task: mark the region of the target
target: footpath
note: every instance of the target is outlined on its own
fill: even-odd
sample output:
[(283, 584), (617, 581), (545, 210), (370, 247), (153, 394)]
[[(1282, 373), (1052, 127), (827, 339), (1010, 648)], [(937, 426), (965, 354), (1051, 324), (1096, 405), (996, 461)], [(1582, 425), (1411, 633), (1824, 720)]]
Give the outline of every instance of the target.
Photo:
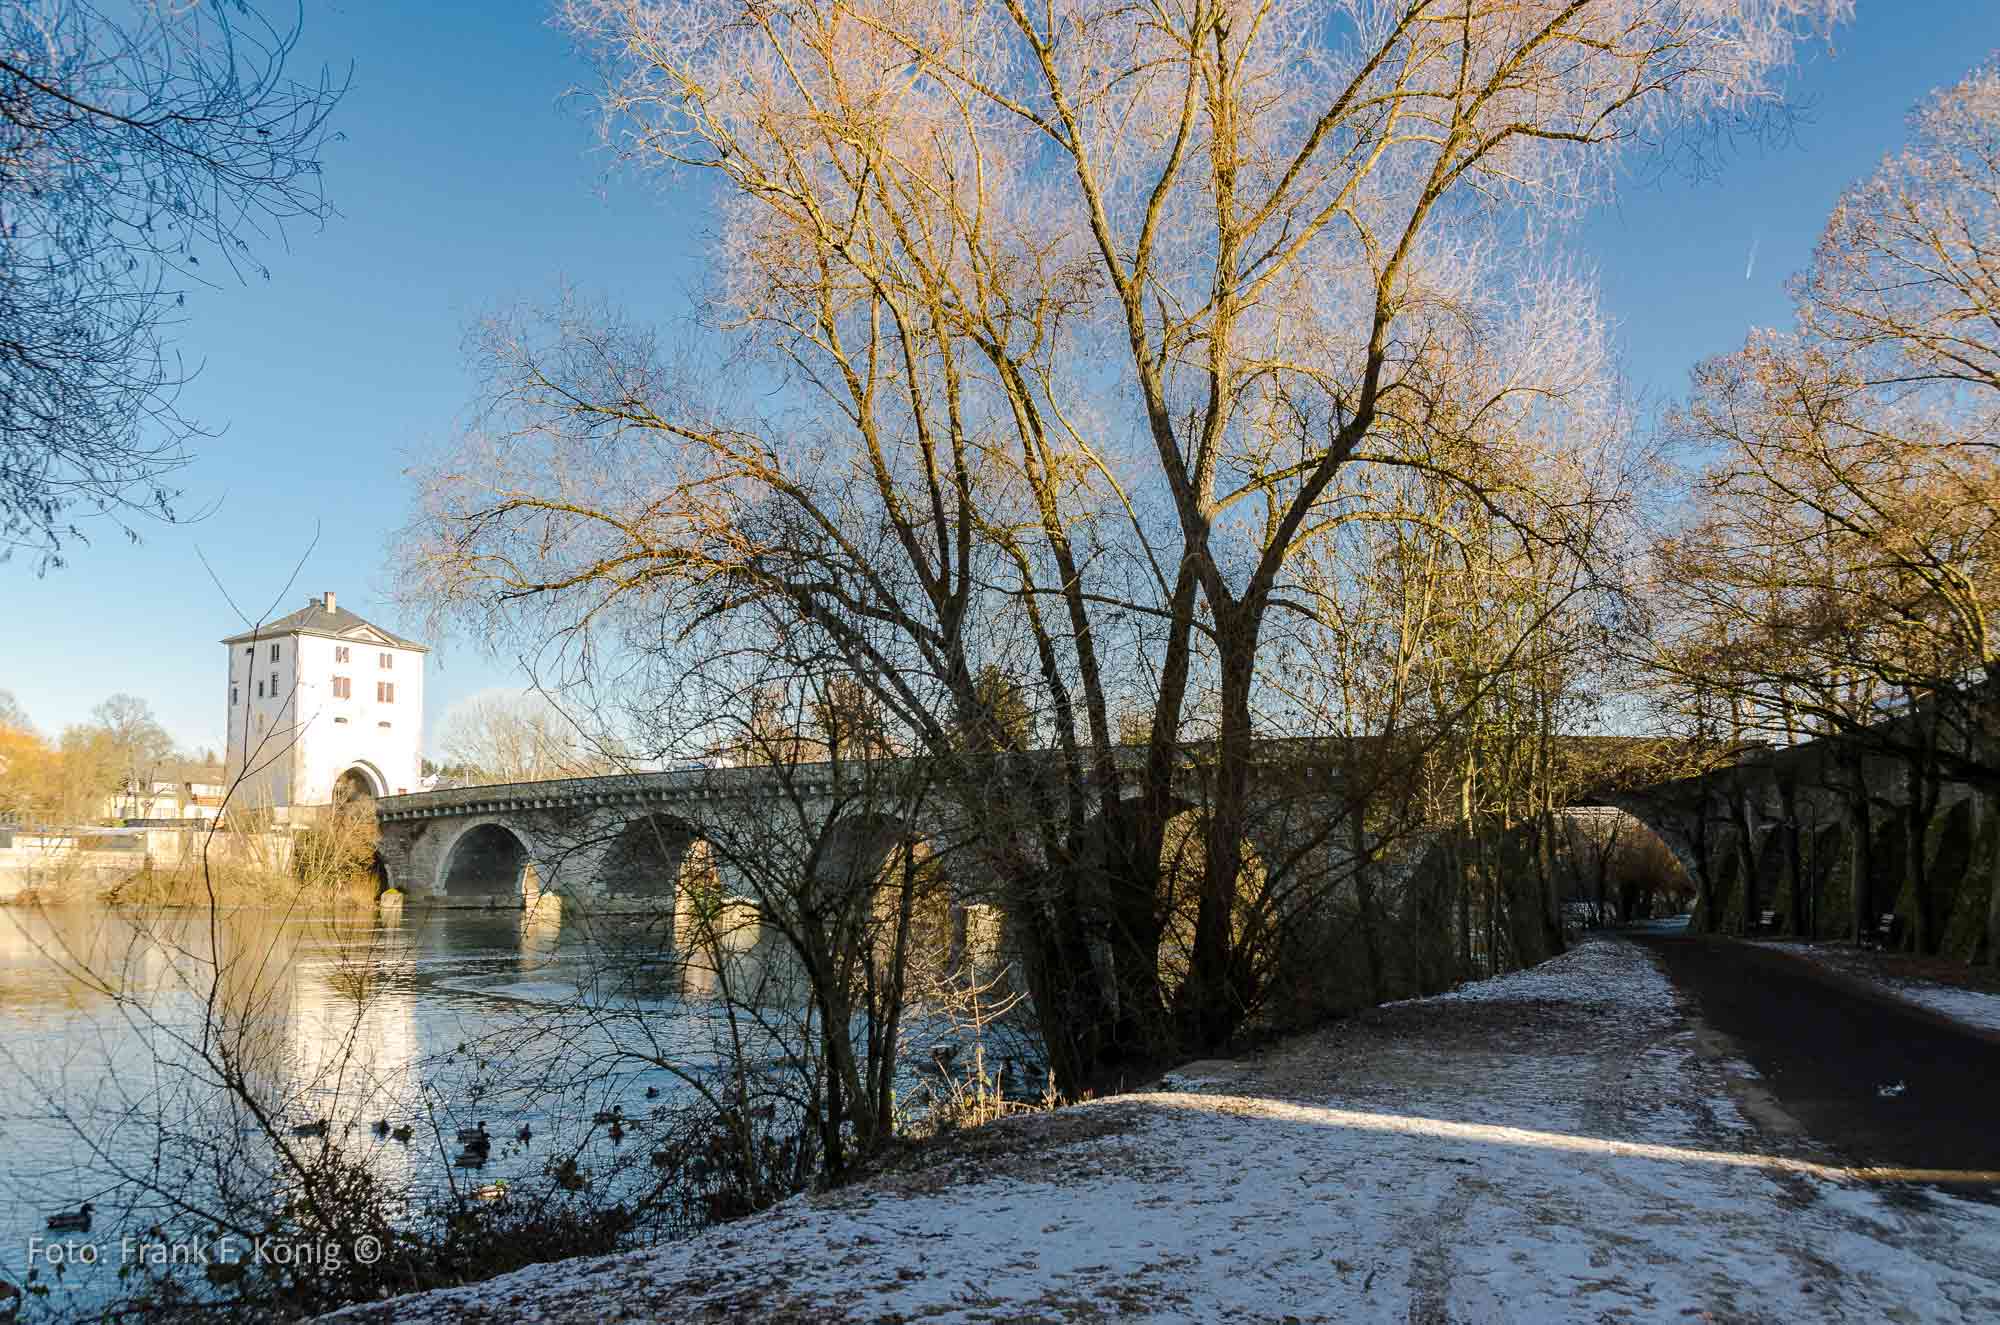
[[(1786, 947), (1698, 936), (1661, 934), (1642, 939), (1707, 1025), (1727, 1038), (1755, 1068), (1772, 1098), (1812, 1137), (1863, 1163), (1893, 1168), (2000, 1171), (2000, 1119), (1993, 1094), (2000, 1085), (2000, 1032), (1984, 1030), (1918, 1004), (1894, 990)], [(1967, 1190), (1993, 1186), (1973, 1180)]]

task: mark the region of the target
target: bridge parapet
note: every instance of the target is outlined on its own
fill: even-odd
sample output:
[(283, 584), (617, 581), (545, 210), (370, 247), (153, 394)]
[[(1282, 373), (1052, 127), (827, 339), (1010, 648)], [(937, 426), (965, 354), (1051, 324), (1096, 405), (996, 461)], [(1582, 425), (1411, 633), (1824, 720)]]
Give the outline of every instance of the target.
[[(932, 759), (893, 758), (731, 767), (702, 767), (442, 789), (378, 798), (377, 817), (384, 823), (426, 818), (547, 808), (556, 805), (630, 805), (656, 801), (768, 799), (777, 794), (807, 798), (859, 793), (873, 786), (899, 786), (935, 778), (941, 765)], [(1257, 744), (1271, 775), (1317, 785), (1327, 781), (1323, 775), (1338, 765), (1342, 744), (1321, 738), (1271, 738)], [(1025, 754), (959, 757), (992, 762), (996, 773), (1043, 766), (1052, 774), (1060, 769), (1063, 753), (1048, 749)], [(1135, 776), (1144, 769), (1149, 754), (1144, 746), (1121, 746), (1113, 755), (1121, 778)], [(1193, 743), (1182, 752), (1183, 777), (1198, 780), (1206, 764), (1204, 743)], [(953, 770), (961, 779), (968, 770), (961, 766)]]
[[(377, 799), (377, 821), (384, 823), (565, 807), (627, 806), (658, 803), (752, 798), (769, 799), (773, 794), (774, 771), (766, 767), (676, 770), (449, 788)], [(860, 785), (856, 779), (838, 777), (829, 763), (802, 770), (788, 782), (789, 794), (811, 796), (838, 794), (845, 787)]]

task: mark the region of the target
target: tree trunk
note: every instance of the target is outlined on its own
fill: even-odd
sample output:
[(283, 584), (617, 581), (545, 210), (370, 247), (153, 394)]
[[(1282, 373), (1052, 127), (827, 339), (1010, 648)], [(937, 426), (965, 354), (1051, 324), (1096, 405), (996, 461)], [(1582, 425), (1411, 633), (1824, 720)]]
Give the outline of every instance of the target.
[(1971, 868), (1985, 873), (1988, 878), (1994, 880), (1991, 890), (1984, 942), (1984, 957), (1990, 963), (2000, 967), (2000, 859), (1992, 854), (1981, 856), (1978, 851), (1979, 844), (1991, 845), (2000, 840), (1990, 826), (1995, 815), (2000, 813), (2000, 807), (1991, 791), (1979, 790), (1974, 793), (1973, 843), (1975, 844)]
[(1233, 1033), (1252, 992), (1245, 987), (1249, 966), (1235, 950), (1232, 933), (1248, 808), (1248, 775), (1253, 753), (1249, 697), (1254, 671), (1255, 632), (1244, 623), (1242, 608), (1215, 609), (1220, 670), (1221, 724), (1212, 781), (1204, 871), (1188, 979), (1183, 988), (1182, 1022), (1187, 1047), (1205, 1051), (1221, 1047)]
[(1704, 792), (1698, 801), (1691, 820), (1690, 842), (1695, 865), (1696, 911), (1705, 930), (1712, 932), (1718, 929), (1713, 882), (1713, 859), (1711, 851), (1709, 804), (1708, 794)]
[(1085, 927), (1076, 902), (1080, 884), (1066, 865), (1039, 872), (1037, 880), (1020, 890), (1025, 972), (1050, 1068), (1062, 1093), (1073, 1098), (1087, 1088), (1102, 1064), (1104, 1029), (1112, 1019), (1096, 969), (1091, 961)]
[(1858, 759), (1852, 763), (1848, 792), (1851, 916), (1851, 939), (1858, 944), (1875, 923), (1876, 915), (1873, 905), (1873, 854), (1868, 791), (1864, 780), (1864, 765)]
[(1786, 777), (1778, 782), (1782, 820), (1778, 830), (1782, 834), (1788, 902), (1787, 928), (1792, 934), (1811, 936), (1812, 919), (1805, 895), (1806, 887), (1802, 872), (1801, 848), (1795, 783)]
[[(1595, 874), (1596, 878), (1595, 921), (1601, 928), (1605, 923), (1611, 849), (1616, 840), (1615, 834), (1610, 840), (1597, 842)], [(1621, 921), (1625, 918), (1621, 908)]]
[(1908, 758), (1905, 771), (1908, 805), (1906, 838), (1906, 865), (1913, 904), (1913, 947), (1918, 954), (1931, 955), (1941, 947), (1941, 934), (1928, 869), (1927, 850), (1929, 831), (1941, 790), (1935, 751), (1938, 736), (1936, 719), (1918, 718), (1925, 730), (1924, 737)]
[(1452, 983), (1469, 978), (1473, 974), (1472, 921), (1470, 906), (1470, 889), (1468, 869), (1458, 844), (1454, 843), (1451, 855), (1451, 877), (1456, 888), (1459, 938), (1459, 969)]
[(1368, 857), (1365, 822), (1365, 802), (1352, 799), (1347, 806), (1359, 921), (1362, 933), (1369, 1002), (1379, 1002), (1383, 997), (1382, 963), (1375, 914), (1375, 902), (1371, 862)]
[(1754, 829), (1754, 822), (1747, 789), (1739, 785), (1731, 790), (1731, 806), (1743, 892), (1743, 933), (1752, 933), (1761, 921), (1762, 899), (1758, 877), (1759, 855)]
[(1179, 736), (1191, 656), (1190, 641), (1198, 584), (1191, 560), (1183, 560), (1171, 602), (1171, 621), (1150, 732), (1145, 773), (1136, 807), (1124, 877), (1114, 882), (1114, 936), (1119, 994), (1119, 1038), (1121, 1046), (1149, 1056), (1168, 1047), (1176, 1036), (1159, 976), (1159, 951), (1164, 933), (1161, 865), (1167, 823), (1181, 807), (1174, 790)]

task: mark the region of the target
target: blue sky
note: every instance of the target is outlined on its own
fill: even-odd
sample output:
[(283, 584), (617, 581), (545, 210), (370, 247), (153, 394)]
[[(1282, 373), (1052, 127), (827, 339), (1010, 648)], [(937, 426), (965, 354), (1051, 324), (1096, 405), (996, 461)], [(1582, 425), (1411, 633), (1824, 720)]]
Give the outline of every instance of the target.
[[(220, 746), (224, 715), (222, 637), (241, 627), (201, 564), (203, 554), (240, 605), (288, 612), (329, 587), (345, 605), (393, 629), (407, 629), (387, 602), (387, 567), (410, 500), (402, 470), (418, 452), (449, 437), (470, 393), (460, 343), (467, 320), (497, 304), (546, 296), (563, 280), (649, 316), (671, 317), (685, 306), (705, 222), (661, 185), (607, 172), (586, 99), (563, 99), (591, 73), (547, 22), (543, 0), (352, 2), (308, 5), (301, 64), (353, 65), (353, 89), (335, 114), (344, 138), (326, 153), (326, 188), (341, 213), (321, 229), (295, 229), (285, 250), (266, 248), (271, 281), (191, 292), (180, 348), (202, 371), (182, 400), (188, 414), (225, 430), (181, 477), (198, 523), (148, 528), (135, 548), (110, 532), (42, 580), (20, 561), (0, 568), (0, 678), (44, 732), (57, 732), (116, 690), (142, 695), (183, 744)], [(1983, 0), (1859, 0), (1857, 21), (1808, 51), (1788, 82), (1806, 113), (1791, 144), (1738, 146), (1704, 179), (1675, 174), (1635, 181), (1575, 235), (1576, 249), (1596, 266), (1633, 383), (1656, 401), (1678, 395), (1695, 360), (1739, 345), (1748, 327), (1788, 321), (1783, 281), (1804, 262), (1837, 194), (1901, 139), (1906, 111), (1928, 91), (1958, 78), (2000, 44), (2000, 12)], [(427, 720), (433, 729), (450, 703), (483, 688), (523, 684), (519, 670), (465, 640), (441, 640), (433, 655)]]

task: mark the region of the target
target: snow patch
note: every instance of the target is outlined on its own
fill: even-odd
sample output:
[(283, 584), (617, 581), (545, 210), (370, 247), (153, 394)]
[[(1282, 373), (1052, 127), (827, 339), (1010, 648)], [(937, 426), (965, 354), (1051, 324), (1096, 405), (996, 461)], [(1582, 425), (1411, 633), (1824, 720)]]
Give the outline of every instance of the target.
[(895, 1172), (644, 1252), (532, 1267), (487, 1283), (350, 1308), (339, 1320), (424, 1325), (579, 1325), (613, 1319), (1200, 1321), (1892, 1320), (1933, 1322), (2000, 1319), (2000, 1208), (1831, 1179), (1817, 1166), (1773, 1154), (1728, 1101), (1725, 1067), (1701, 1058), (1672, 988), (1648, 955), (1628, 943), (1595, 939), (1542, 967), (1353, 1019), (1292, 1041), (1251, 1064), (1192, 1064), (1156, 1090), (994, 1126), (1048, 1126), (1049, 1144), (995, 1151), (964, 1177), (963, 1156), (913, 1176)]

